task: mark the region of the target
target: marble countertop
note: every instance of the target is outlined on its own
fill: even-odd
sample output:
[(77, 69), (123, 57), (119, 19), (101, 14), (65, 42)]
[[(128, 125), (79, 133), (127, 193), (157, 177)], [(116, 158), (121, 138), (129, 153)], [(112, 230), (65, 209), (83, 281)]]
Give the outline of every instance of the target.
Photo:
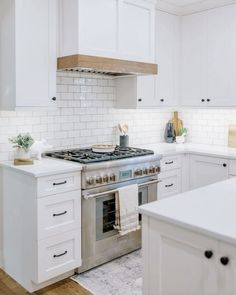
[(68, 173), (72, 172), (81, 171), (82, 167), (83, 166), (77, 163), (73, 163), (66, 161), (54, 159), (49, 159), (45, 158), (41, 160), (34, 160), (34, 164), (32, 165), (28, 165), (14, 166), (12, 162), (1, 162), (0, 167), (6, 168), (8, 169), (12, 169), (18, 172), (22, 173), (35, 177), (40, 177), (58, 174)]
[(211, 237), (231, 243), (236, 244), (236, 177), (228, 180), (187, 192), (158, 201), (141, 206), (139, 210), (142, 214), (188, 229), (198, 232)]

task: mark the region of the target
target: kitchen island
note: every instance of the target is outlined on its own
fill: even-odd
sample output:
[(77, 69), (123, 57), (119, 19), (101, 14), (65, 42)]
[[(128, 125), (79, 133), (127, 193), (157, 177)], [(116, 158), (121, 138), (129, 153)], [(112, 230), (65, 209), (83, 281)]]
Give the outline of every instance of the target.
[(140, 207), (140, 212), (143, 216), (142, 223), (144, 277), (143, 294), (147, 295), (197, 295), (210, 294), (229, 295), (236, 294), (236, 178), (232, 179), (181, 194), (159, 201), (148, 204)]

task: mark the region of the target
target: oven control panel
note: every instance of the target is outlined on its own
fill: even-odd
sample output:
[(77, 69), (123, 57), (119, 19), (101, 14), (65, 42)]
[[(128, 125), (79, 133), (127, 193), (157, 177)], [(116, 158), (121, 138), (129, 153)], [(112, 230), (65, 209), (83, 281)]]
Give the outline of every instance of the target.
[(151, 175), (154, 175), (160, 172), (160, 166), (158, 165), (150, 165), (146, 166), (142, 167), (138, 166), (132, 167), (126, 167), (122, 169), (122, 168), (115, 170), (109, 169), (108, 171), (104, 171), (94, 172), (88, 175), (88, 174), (84, 177), (82, 185), (85, 187), (90, 187), (90, 188), (99, 186), (109, 184), (120, 182), (128, 180), (135, 179)]

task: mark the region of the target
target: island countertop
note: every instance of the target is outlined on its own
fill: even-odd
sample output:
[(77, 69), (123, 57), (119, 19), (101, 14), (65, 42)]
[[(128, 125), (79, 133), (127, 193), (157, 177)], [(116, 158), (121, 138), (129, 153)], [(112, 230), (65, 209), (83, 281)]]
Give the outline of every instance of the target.
[(228, 180), (194, 190), (183, 193), (158, 201), (153, 202), (142, 206), (139, 208), (139, 212), (150, 217), (163, 221), (191, 230), (231, 243), (236, 244), (236, 177)]

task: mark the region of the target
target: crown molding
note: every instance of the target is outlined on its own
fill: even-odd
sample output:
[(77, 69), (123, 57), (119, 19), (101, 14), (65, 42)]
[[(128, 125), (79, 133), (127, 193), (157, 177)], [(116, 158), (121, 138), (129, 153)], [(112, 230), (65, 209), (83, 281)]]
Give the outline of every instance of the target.
[(181, 16), (195, 13), (215, 8), (233, 4), (236, 4), (236, 0), (205, 0), (198, 3), (183, 6), (179, 6), (168, 3), (168, 0), (167, 1), (163, 0), (158, 0), (157, 5), (157, 9), (160, 10)]

